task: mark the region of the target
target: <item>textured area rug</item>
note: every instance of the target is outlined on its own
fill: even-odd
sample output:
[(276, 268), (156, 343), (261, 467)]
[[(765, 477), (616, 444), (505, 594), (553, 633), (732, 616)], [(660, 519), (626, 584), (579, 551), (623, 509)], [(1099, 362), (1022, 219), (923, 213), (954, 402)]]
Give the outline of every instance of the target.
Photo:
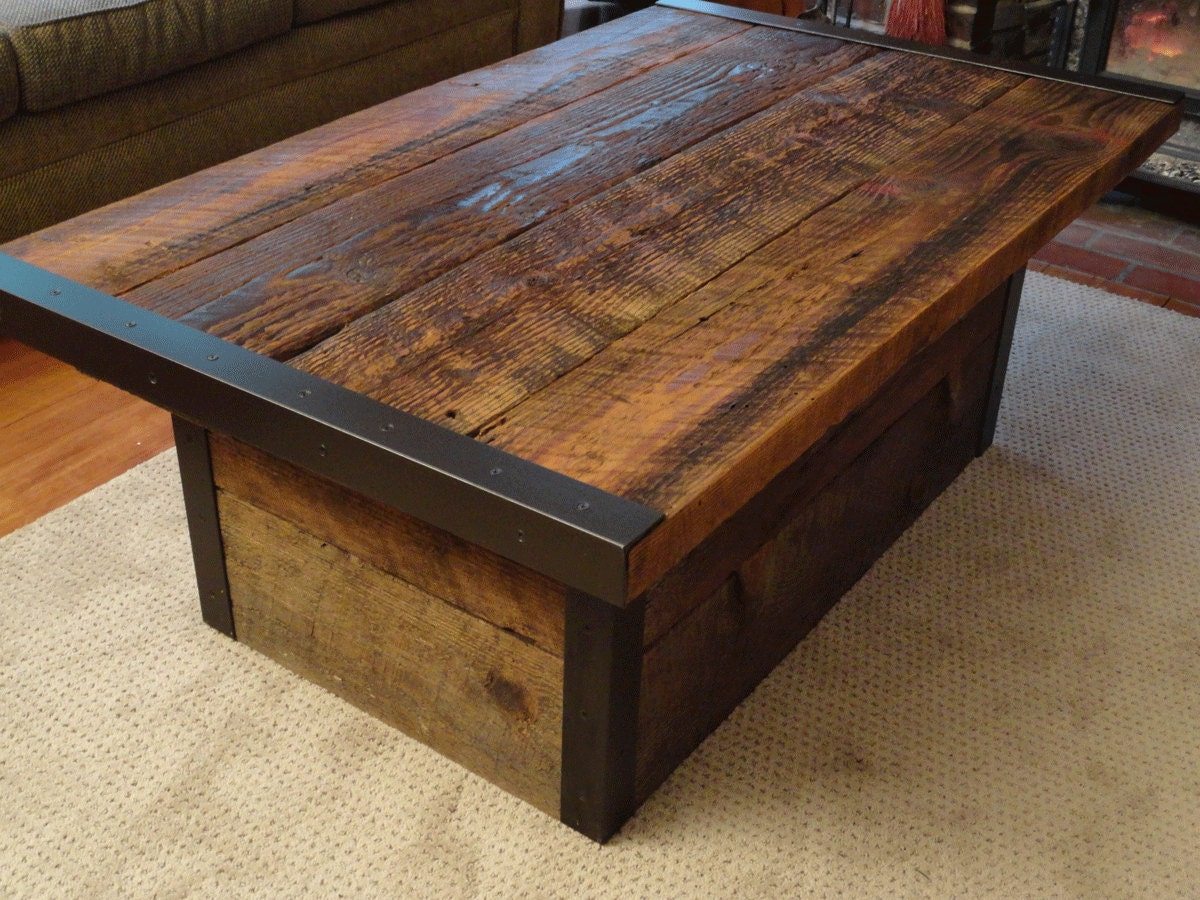
[(690, 897), (879, 896), (1163, 897), (1200, 895), (1200, 350), (1200, 322), (1077, 285), (1029, 275), (996, 444), (964, 473), (767, 680), (669, 780), (610, 844), (602, 848), (200, 623), (173, 455), (161, 456), (0, 542), (0, 896)]

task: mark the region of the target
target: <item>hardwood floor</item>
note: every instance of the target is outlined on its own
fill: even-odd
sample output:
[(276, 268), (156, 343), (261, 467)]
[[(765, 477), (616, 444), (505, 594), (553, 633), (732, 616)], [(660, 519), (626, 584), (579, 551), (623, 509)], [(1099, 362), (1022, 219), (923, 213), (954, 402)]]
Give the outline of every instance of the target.
[(169, 414), (108, 385), (93, 380), (10, 339), (0, 338), (0, 536), (11, 532), (174, 445)]

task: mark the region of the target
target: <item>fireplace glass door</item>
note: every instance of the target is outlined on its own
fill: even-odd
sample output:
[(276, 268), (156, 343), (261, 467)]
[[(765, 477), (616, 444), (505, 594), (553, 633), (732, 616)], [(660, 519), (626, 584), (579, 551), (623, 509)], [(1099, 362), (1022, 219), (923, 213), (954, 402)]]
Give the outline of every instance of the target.
[(1122, 186), (1150, 198), (1171, 214), (1200, 223), (1200, 0), (1088, 0), (1084, 37), (1079, 60), (1079, 71), (1166, 87), (1185, 93), (1185, 118), (1179, 132), (1164, 143)]
[(1104, 71), (1108, 74), (1119, 75), (1181, 88), (1189, 92), (1200, 91), (1200, 0), (1116, 0), (1115, 16)]

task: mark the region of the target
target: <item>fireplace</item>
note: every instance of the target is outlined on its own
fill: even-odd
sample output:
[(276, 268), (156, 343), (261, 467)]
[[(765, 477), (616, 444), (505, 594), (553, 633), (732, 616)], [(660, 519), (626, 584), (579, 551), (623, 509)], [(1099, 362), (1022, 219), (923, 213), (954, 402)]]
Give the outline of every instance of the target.
[(1188, 97), (1188, 112), (1200, 116), (1200, 0), (1091, 0), (1080, 61), (1080, 70), (1130, 80), (1160, 84), (1183, 90)]
[(1191, 3), (1192, 15), (1181, 14), (1178, 0), (1151, 2), (1118, 3), (1116, 20), (1110, 42), (1105, 69), (1108, 73), (1175, 85), (1200, 91), (1200, 7), (1200, 2)]
[[(1003, 59), (1061, 67), (1065, 64), (1077, 0), (944, 0), (946, 43), (950, 46)], [(883, 34), (891, 0), (824, 0), (820, 3), (833, 23)]]
[(1183, 126), (1122, 188), (1155, 200), (1167, 210), (1188, 219), (1200, 218), (1200, 0), (1089, 0), (1078, 68), (1086, 74), (1101, 74), (1118, 79), (1166, 86), (1183, 91), (1186, 97), (1186, 117)]

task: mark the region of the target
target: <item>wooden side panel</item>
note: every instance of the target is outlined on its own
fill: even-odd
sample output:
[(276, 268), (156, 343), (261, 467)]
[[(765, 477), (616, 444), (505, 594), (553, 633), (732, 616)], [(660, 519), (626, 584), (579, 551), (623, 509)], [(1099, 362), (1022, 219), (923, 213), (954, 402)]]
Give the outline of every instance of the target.
[(227, 437), (215, 435), (211, 439), (214, 478), (218, 487), (284, 520), (300, 524), (309, 533), (414, 586), (559, 657), (563, 655), (565, 593), (562, 585), (508, 560), (470, 544), (443, 531)]
[(235, 624), (239, 640), (419, 740), (549, 814), (559, 816), (563, 661), (519, 638), (494, 627), (223, 491), (219, 499)]
[[(804, 482), (804, 470), (829, 468), (839, 473), (811, 497), (804, 494), (779, 531), (697, 606), (660, 597), (644, 661), (639, 723), (638, 796), (644, 799), (733, 709), (766, 676), (974, 456), (986, 403), (998, 334), (994, 332), (981, 343), (958, 344), (950, 366), (932, 388), (900, 415), (887, 404), (904, 391), (890, 391), (859, 414), (859, 419), (884, 430), (866, 449), (845, 461), (846, 446), (836, 438), (799, 462), (790, 480)], [(904, 380), (922, 381), (922, 373), (908, 372)], [(705, 577), (695, 581), (704, 590)]]

